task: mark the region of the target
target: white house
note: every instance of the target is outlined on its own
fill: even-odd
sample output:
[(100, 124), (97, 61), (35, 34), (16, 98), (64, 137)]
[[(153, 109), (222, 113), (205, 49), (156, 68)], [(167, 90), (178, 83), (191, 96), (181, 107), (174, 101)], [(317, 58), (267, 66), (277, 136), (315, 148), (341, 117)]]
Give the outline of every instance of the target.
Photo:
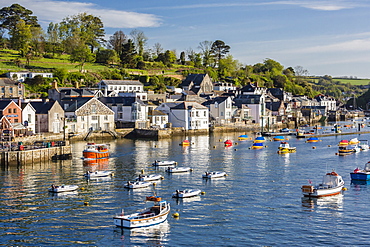
[(147, 99), (147, 93), (143, 90), (144, 86), (140, 81), (136, 80), (103, 80), (98, 83), (98, 85), (99, 89), (103, 91), (104, 96), (106, 97), (114, 91), (115, 93), (125, 97), (137, 97), (142, 100), (146, 101)]
[(100, 97), (99, 100), (106, 105), (113, 111), (115, 115), (114, 119), (117, 127), (124, 127), (128, 123), (137, 123), (136, 127), (142, 128), (146, 128), (146, 123), (148, 120), (148, 112), (147, 105), (139, 99), (135, 97)]
[(165, 128), (168, 122), (168, 115), (165, 113), (161, 111), (157, 110), (154, 110), (150, 112), (148, 116), (149, 118), (151, 128), (152, 127), (154, 127)]
[(215, 120), (228, 120), (232, 118), (234, 110), (232, 105), (232, 101), (231, 97), (217, 97), (203, 103), (202, 105), (207, 106), (210, 112), (210, 117), (211, 117)]
[(38, 75), (39, 75), (45, 78), (53, 78), (53, 73), (39, 73), (27, 71), (22, 71), (24, 72), (9, 72), (6, 74), (8, 78), (16, 80), (20, 82), (24, 82), (26, 78), (33, 78)]
[(208, 130), (209, 126), (209, 113), (208, 108), (198, 103), (194, 102), (182, 102), (176, 106), (172, 107), (169, 116), (169, 121), (173, 127), (182, 127), (186, 130), (199, 130), (201, 129)]
[(67, 132), (80, 133), (86, 133), (90, 131), (100, 130), (111, 131), (115, 130), (114, 119), (114, 113), (111, 109), (96, 98), (79, 98), (67, 109), (65, 111), (65, 123)]
[(22, 123), (27, 129), (29, 131), (33, 133), (36, 133), (36, 111), (34, 107), (33, 107), (31, 103), (23, 103), (21, 104), (22, 110)]

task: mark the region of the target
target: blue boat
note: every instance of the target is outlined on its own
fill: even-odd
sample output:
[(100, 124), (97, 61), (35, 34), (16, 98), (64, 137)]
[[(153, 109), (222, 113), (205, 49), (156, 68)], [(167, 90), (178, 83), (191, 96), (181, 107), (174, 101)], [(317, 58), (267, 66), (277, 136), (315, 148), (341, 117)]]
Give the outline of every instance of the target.
[(273, 137), (273, 140), (276, 141), (284, 141), (285, 139), (285, 137), (283, 136), (277, 136)]
[(260, 149), (264, 148), (264, 147), (263, 143), (259, 142), (257, 143), (253, 143), (252, 147), (250, 148), (255, 149)]
[(254, 141), (256, 143), (261, 143), (265, 142), (265, 138), (261, 136), (262, 137), (256, 137)]
[(352, 180), (358, 180), (365, 181), (370, 180), (370, 160), (367, 164), (366, 162), (364, 169), (362, 170), (358, 168), (357, 168), (351, 173), (350, 174)]
[(320, 140), (316, 137), (311, 137), (307, 139), (307, 142), (317, 142)]
[(238, 138), (238, 140), (248, 140), (248, 135), (240, 135)]

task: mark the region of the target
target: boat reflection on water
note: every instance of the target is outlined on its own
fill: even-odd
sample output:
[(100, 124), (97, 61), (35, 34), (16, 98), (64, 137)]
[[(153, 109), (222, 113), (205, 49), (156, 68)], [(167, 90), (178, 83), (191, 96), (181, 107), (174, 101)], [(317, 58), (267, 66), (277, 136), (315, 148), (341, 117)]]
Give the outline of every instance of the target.
[(74, 197), (78, 195), (78, 191), (66, 191), (68, 192), (53, 193), (49, 192), (49, 195), (54, 198), (56, 199), (60, 199), (65, 198)]
[(101, 159), (84, 159), (83, 161), (83, 165), (86, 169), (86, 171), (90, 171), (93, 172), (97, 170), (104, 170), (108, 169), (109, 165), (109, 158), (103, 158)]
[(351, 180), (351, 184), (356, 185), (369, 185), (370, 184), (370, 180)]
[(120, 235), (120, 238), (124, 240), (125, 245), (130, 246), (128, 245), (136, 246), (140, 245), (151, 246), (165, 246), (167, 241), (166, 238), (170, 231), (170, 226), (167, 220), (159, 224), (146, 227), (136, 228), (131, 229), (123, 228), (115, 228), (115, 232)]
[(312, 198), (310, 197), (302, 197), (302, 206), (306, 208), (312, 209), (316, 208), (317, 209), (323, 209), (327, 208), (334, 209), (341, 209), (343, 206), (343, 195), (341, 194), (329, 197)]
[(174, 198), (172, 199), (176, 201), (176, 205), (181, 205), (193, 202), (197, 202), (201, 201), (201, 196), (200, 195), (191, 197), (179, 198)]

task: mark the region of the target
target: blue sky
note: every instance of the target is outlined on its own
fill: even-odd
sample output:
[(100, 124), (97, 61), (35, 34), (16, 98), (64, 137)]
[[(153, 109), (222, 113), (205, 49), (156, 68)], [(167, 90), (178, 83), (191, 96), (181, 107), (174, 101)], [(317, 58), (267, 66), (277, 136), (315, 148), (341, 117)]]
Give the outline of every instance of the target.
[(65, 17), (84, 12), (100, 17), (104, 23), (107, 36), (112, 35), (116, 30), (121, 30), (128, 35), (132, 29), (142, 30), (148, 38), (147, 48), (152, 48), (155, 43), (160, 43), (165, 50), (176, 50), (177, 54), (190, 49), (198, 52), (199, 43), (206, 40), (212, 41), (221, 40), (231, 47), (230, 54), (241, 63), (245, 65), (252, 65), (264, 61), (267, 57), (279, 62), (285, 67), (292, 67), (301, 66), (309, 71), (311, 75), (352, 76), (362, 78), (370, 78), (370, 0), (351, 1), (347, 0), (287, 0), (283, 1), (265, 0), (197, 0), (178, 1), (162, 0), (91, 0), (87, 1), (32, 0), (20, 0), (16, 2), (8, 0), (1, 0), (0, 7), (9, 6), (13, 3), (17, 3), (33, 11), (45, 29), (50, 22), (59, 22)]

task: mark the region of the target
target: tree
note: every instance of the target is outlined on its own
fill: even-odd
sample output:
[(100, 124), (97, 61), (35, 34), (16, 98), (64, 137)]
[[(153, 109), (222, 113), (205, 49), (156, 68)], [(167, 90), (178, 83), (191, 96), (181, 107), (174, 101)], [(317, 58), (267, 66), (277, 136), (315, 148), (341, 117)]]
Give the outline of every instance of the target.
[(10, 31), (11, 39), (10, 39), (12, 47), (20, 52), (20, 55), (23, 57), (27, 54), (30, 46), (32, 35), (30, 27), (30, 25), (27, 25), (24, 20), (20, 20), (16, 23), (15, 28), (14, 28)]
[(53, 22), (50, 22), (47, 31), (47, 45), (46, 47), (47, 51), (52, 53), (52, 57), (53, 56), (58, 52), (61, 52), (61, 39), (59, 29), (59, 25), (58, 23), (54, 24)]
[(79, 63), (80, 71), (81, 73), (83, 70), (83, 66), (88, 62), (94, 62), (95, 60), (95, 56), (91, 51), (86, 45), (80, 45), (80, 46), (75, 48), (70, 55), (70, 58), (69, 58), (71, 62), (77, 62)]
[(118, 30), (120, 31), (116, 31), (112, 36), (110, 36), (108, 43), (108, 47), (114, 50), (115, 50), (119, 57), (121, 55), (123, 43), (124, 45), (127, 41), (127, 36), (122, 32), (124, 31)]
[(9, 32), (13, 31), (19, 21), (22, 20), (26, 23), (25, 24), (30, 26), (31, 27), (41, 27), (38, 23), (37, 17), (32, 15), (34, 13), (30, 10), (29, 10), (18, 4), (13, 4), (9, 7), (3, 7), (0, 11), (0, 28), (5, 29)]
[(216, 60), (217, 64), (219, 64), (219, 61), (229, 52), (230, 48), (231, 47), (227, 45), (223, 42), (225, 41), (217, 40), (216, 41), (212, 43), (211, 49), (210, 52)]
[(119, 59), (115, 50), (111, 49), (99, 49), (96, 53), (96, 62), (98, 63), (111, 64), (116, 63)]
[(131, 37), (136, 48), (136, 51), (139, 56), (143, 56), (144, 50), (145, 44), (146, 46), (147, 38), (143, 32), (139, 30), (135, 29), (130, 32)]
[(40, 55), (44, 52), (45, 44), (45, 35), (41, 27), (31, 27), (31, 32), (32, 36), (31, 41), (32, 50), (33, 50), (35, 56), (42, 56)]
[(135, 48), (135, 46), (132, 40), (130, 39), (128, 39), (127, 43), (126, 43), (122, 46), (122, 50), (121, 55), (120, 57), (122, 66), (128, 68), (134, 68), (136, 67), (135, 60), (136, 53)]
[(69, 17), (64, 18), (62, 22), (60, 23), (59, 28), (65, 44), (66, 48), (72, 48), (68, 50), (72, 50), (77, 46), (81, 45), (75, 41), (79, 40), (90, 47), (91, 52), (102, 43), (104, 42), (104, 38), (105, 32), (103, 27), (103, 23), (100, 18), (86, 13), (82, 13)]
[(186, 60), (185, 57), (185, 53), (183, 50), (180, 54), (180, 61), (182, 65), (185, 65)]
[(160, 43), (155, 43), (153, 47), (154, 52), (157, 57), (158, 57), (160, 53), (163, 53), (163, 49)]
[(201, 53), (203, 57), (202, 56), (203, 62), (203, 66), (206, 67), (211, 64), (212, 60), (211, 51), (212, 45), (212, 41), (202, 41), (201, 43), (200, 41), (198, 48), (201, 49)]

